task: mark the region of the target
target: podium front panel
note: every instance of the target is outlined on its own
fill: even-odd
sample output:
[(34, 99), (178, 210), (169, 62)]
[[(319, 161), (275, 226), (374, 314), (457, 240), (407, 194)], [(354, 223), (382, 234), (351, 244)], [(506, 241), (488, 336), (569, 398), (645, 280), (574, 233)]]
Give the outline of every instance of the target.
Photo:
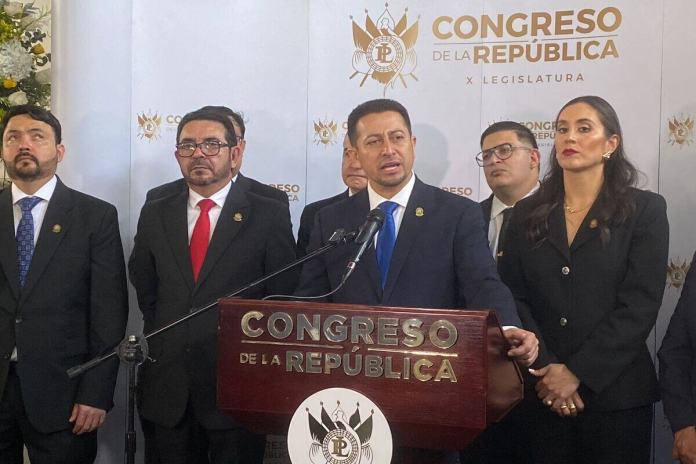
[(218, 403), (221, 408), (253, 430), (266, 433), (285, 433), (292, 415), (305, 398), (318, 391), (335, 386), (359, 391), (378, 405), (388, 420), (395, 440), (403, 445), (434, 448), (461, 448), (521, 399), (522, 387), (518, 370), (504, 355), (507, 348), (493, 312), (389, 307), (299, 302), (267, 302), (252, 300), (229, 299), (220, 302), (220, 315), (218, 365)]

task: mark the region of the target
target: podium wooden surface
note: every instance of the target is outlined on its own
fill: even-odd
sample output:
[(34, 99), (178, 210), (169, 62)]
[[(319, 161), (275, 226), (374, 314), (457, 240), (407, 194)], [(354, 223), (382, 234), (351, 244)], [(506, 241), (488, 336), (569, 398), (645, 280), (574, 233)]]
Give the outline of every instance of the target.
[[(462, 449), (492, 422), (498, 422), (523, 396), (523, 386), (519, 369), (505, 354), (508, 349), (494, 312), (434, 309), (404, 308), (304, 302), (270, 302), (226, 298), (220, 302), (220, 321), (218, 339), (218, 403), (221, 409), (255, 432), (286, 435), (292, 415), (305, 398), (318, 391), (333, 387), (342, 387), (358, 391), (369, 398), (381, 409), (389, 423), (395, 445), (436, 449)], [(391, 365), (390, 376), (369, 377), (364, 370), (356, 375), (347, 375), (341, 366), (325, 374), (325, 362), (320, 362), (321, 373), (306, 373), (307, 356), (311, 357), (309, 370), (316, 370), (317, 359), (324, 359), (325, 353), (334, 353), (354, 363), (357, 356), (380, 356), (384, 365), (390, 357)], [(436, 323), (440, 325), (452, 324), (457, 333), (456, 343), (446, 349), (436, 346), (429, 337), (430, 328)], [(326, 340), (322, 325), (332, 315), (347, 318), (347, 340), (338, 342)], [(408, 319), (422, 320), (423, 343), (415, 348), (403, 344), (405, 336), (400, 326)], [(372, 343), (366, 343), (362, 336), (357, 344), (351, 341), (351, 321), (373, 321)], [(302, 337), (298, 337), (297, 319), (301, 314), (312, 323), (318, 317), (322, 327), (319, 340), (312, 340), (308, 331), (302, 331)], [(426, 360), (420, 370), (421, 379), (435, 375), (446, 359), (450, 364), (457, 382), (450, 378), (419, 380), (414, 371), (414, 363), (420, 359)], [(304, 372), (288, 369), (287, 358), (302, 355)], [(440, 345), (446, 344), (450, 331), (439, 328), (434, 339)], [(269, 334), (268, 321), (275, 313), (275, 334)], [(380, 343), (378, 325), (386, 323), (388, 328)], [(253, 330), (253, 337), (241, 329), (245, 314), (248, 321), (245, 325)], [(409, 358), (409, 378), (405, 380), (404, 358)], [(288, 317), (292, 322), (292, 330), (286, 337)], [(394, 319), (398, 319), (397, 334), (393, 335)]]

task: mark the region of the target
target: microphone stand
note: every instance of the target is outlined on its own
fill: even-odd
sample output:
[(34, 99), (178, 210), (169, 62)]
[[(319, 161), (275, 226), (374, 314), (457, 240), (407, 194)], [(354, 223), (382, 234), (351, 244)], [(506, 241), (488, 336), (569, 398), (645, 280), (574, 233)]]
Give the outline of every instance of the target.
[(148, 351), (147, 340), (180, 325), (185, 322), (204, 313), (217, 305), (220, 298), (231, 298), (307, 261), (319, 256), (342, 244), (348, 243), (354, 239), (357, 233), (353, 232), (347, 233), (342, 229), (336, 229), (325, 245), (277, 270), (267, 275), (261, 277), (215, 300), (197, 308), (192, 308), (188, 314), (145, 335), (128, 335), (118, 345), (102, 355), (97, 356), (86, 362), (72, 367), (66, 371), (70, 380), (77, 377), (108, 360), (117, 357), (128, 366), (127, 376), (128, 380), (127, 401), (127, 420), (125, 436), (125, 446), (126, 450), (125, 463), (130, 464), (135, 464), (136, 436), (134, 427), (137, 368), (148, 359), (147, 353)]

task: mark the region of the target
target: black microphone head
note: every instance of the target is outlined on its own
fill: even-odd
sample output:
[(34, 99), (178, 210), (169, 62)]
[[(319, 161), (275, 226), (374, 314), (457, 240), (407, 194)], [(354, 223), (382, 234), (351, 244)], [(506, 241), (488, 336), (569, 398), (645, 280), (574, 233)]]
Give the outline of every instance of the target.
[(372, 239), (376, 233), (376, 232), (380, 230), (385, 220), (385, 213), (379, 208), (375, 208), (369, 212), (365, 221), (358, 230), (358, 233), (353, 243), (361, 244)]
[(367, 217), (367, 221), (374, 221), (378, 223), (380, 228), (384, 222), (385, 218), (385, 214), (384, 214), (383, 210), (378, 207), (376, 208), (375, 208), (369, 212)]

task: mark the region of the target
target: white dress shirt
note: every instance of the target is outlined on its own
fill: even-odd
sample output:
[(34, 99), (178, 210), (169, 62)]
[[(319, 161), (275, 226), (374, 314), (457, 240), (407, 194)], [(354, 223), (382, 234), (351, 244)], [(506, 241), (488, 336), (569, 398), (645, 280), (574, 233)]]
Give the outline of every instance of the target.
[[(57, 183), (57, 178), (55, 175), (33, 195), (29, 195), (23, 192), (14, 182), (11, 187), (15, 234), (17, 233), (17, 229), (22, 216), (22, 212), (18, 202), (25, 197), (37, 197), (42, 199), (33, 208), (31, 211), (34, 227), (34, 245), (36, 245), (47, 208), (49, 202), (55, 190)], [(10, 360), (16, 362), (17, 358), (16, 345), (11, 355)]]
[[(415, 184), (415, 174), (411, 171), (411, 177), (408, 183), (395, 195), (389, 200), (376, 193), (369, 182), (367, 187), (370, 207), (370, 210), (378, 207), (382, 202), (389, 201), (399, 204), (392, 214), (395, 222), (395, 237), (397, 237), (407, 204)], [(375, 236), (374, 242), (376, 247), (378, 233)]]
[[(209, 197), (215, 204), (209, 211), (210, 227), (210, 234), (209, 241), (212, 236), (217, 223), (220, 216), (223, 205), (230, 190), (233, 182), (231, 180), (221, 189)], [(197, 220), (200, 214), (200, 209), (197, 204), (202, 200), (206, 198), (189, 188), (189, 192), (187, 209), (188, 236), (189, 244)]]
[(31, 211), (34, 225), (34, 245), (36, 245), (48, 204), (54, 192), (57, 182), (57, 178), (55, 175), (33, 195), (25, 194), (14, 182), (11, 187), (13, 208), (15, 235), (22, 216), (22, 212), (18, 202), (25, 197), (37, 197), (42, 199), (34, 207)]
[[(503, 214), (504, 210), (514, 207), (505, 204), (496, 196), (494, 195), (492, 200), (489, 226), (488, 231), (489, 248), (497, 262), (497, 253), (499, 237), (503, 222)], [(537, 191), (539, 187), (538, 181), (534, 188), (522, 198), (527, 198)]]

